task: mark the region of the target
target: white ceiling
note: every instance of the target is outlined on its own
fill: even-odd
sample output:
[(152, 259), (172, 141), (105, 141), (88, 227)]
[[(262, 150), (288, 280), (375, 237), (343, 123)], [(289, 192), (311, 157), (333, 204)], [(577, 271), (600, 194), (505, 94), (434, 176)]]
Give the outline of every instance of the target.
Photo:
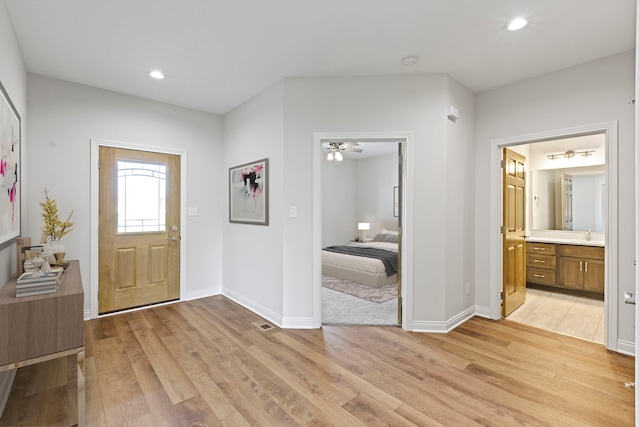
[[(9, 11), (28, 72), (52, 77), (214, 113), (224, 114), (284, 77), (378, 75), (430, 73), (447, 73), (475, 93), (631, 49), (635, 46), (635, 0), (258, 0), (4, 0)], [(519, 32), (505, 31), (504, 25), (515, 16), (526, 16), (531, 22)], [(167, 76), (163, 81), (152, 80), (147, 73), (155, 68), (161, 69)], [(415, 55), (419, 62), (410, 68), (402, 64), (402, 58)]]

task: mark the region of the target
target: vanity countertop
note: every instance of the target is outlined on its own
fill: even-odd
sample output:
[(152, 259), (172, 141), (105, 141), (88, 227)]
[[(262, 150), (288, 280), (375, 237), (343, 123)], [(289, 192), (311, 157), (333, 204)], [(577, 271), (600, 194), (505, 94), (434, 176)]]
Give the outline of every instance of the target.
[(551, 237), (541, 237), (537, 236), (535, 237), (528, 237), (524, 240), (527, 242), (550, 243), (561, 244), (579, 245), (588, 246), (595, 246), (604, 247), (605, 245), (604, 240), (597, 240), (575, 239), (571, 238)]

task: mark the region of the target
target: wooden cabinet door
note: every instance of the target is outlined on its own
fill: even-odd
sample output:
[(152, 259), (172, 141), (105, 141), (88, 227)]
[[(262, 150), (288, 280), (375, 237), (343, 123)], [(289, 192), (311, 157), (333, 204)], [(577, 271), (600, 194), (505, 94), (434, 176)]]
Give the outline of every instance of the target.
[(589, 259), (585, 259), (584, 263), (583, 280), (584, 290), (604, 293), (604, 282), (605, 278), (604, 269), (604, 260)]
[(557, 263), (558, 271), (557, 270), (558, 275), (557, 282), (559, 286), (571, 289), (583, 289), (583, 261), (581, 258), (565, 257), (558, 257)]

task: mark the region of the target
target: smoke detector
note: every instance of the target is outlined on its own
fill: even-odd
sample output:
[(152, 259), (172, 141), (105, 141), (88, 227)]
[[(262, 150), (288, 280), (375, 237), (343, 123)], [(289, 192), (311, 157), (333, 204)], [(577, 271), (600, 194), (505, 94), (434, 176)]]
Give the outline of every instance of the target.
[(416, 64), (417, 62), (417, 58), (414, 56), (410, 56), (403, 59), (403, 65), (408, 66), (412, 66)]

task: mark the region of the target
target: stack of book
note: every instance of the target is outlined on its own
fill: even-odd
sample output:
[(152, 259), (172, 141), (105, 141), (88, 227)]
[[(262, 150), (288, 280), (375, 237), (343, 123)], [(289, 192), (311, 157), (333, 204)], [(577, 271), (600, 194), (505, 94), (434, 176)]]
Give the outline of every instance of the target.
[(19, 276), (16, 283), (16, 297), (32, 296), (37, 295), (57, 292), (64, 269), (56, 267), (50, 269), (52, 270), (39, 277), (34, 277), (34, 271), (28, 271)]

